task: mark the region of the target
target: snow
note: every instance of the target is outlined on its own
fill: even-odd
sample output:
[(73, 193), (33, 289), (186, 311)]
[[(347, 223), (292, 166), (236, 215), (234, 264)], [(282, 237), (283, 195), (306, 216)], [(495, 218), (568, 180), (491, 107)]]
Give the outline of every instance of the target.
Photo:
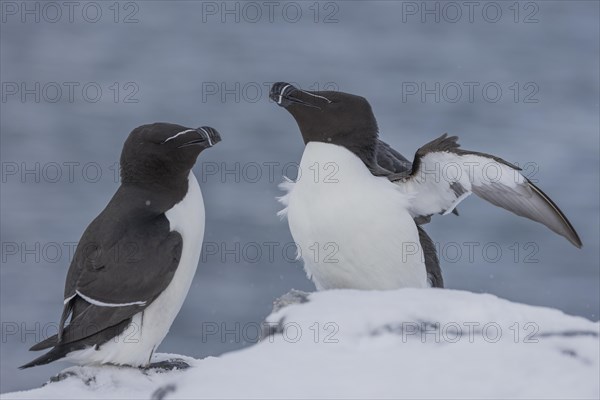
[(298, 291), (277, 303), (277, 310), (266, 319), (264, 340), (250, 348), (200, 360), (165, 354), (155, 355), (156, 360), (178, 357), (185, 359), (192, 367), (183, 371), (159, 372), (109, 366), (67, 368), (74, 375), (33, 390), (3, 394), (1, 399), (34, 399), (139, 398), (143, 399), (216, 398), (526, 398), (600, 398), (600, 324), (580, 317), (569, 316), (557, 310), (514, 303), (491, 295), (441, 289), (402, 289), (393, 291), (335, 290), (308, 294), (308, 302)]

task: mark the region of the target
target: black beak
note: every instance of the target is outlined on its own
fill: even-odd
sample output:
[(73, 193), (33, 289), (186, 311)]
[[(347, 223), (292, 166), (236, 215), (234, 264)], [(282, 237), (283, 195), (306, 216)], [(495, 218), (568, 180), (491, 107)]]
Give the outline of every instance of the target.
[(217, 130), (210, 127), (204, 126), (196, 129), (196, 132), (201, 136), (193, 139), (178, 146), (180, 148), (195, 145), (204, 145), (206, 148), (214, 146), (217, 143), (221, 141), (221, 137)]
[(284, 82), (277, 82), (272, 85), (269, 97), (279, 105), (279, 106), (286, 107), (291, 104), (291, 100), (288, 96), (297, 89), (294, 86), (288, 83)]
[(298, 89), (291, 84), (284, 82), (277, 82), (272, 85), (269, 96), (271, 100), (275, 101), (280, 106), (286, 108), (293, 104), (301, 104), (301, 105), (319, 109), (322, 108), (310, 102), (302, 99), (302, 97), (319, 97), (329, 102), (329, 100), (305, 91)]
[(198, 132), (202, 132), (206, 137), (209, 143), (210, 148), (211, 147), (221, 141), (221, 137), (218, 131), (211, 127), (205, 126), (197, 129)]

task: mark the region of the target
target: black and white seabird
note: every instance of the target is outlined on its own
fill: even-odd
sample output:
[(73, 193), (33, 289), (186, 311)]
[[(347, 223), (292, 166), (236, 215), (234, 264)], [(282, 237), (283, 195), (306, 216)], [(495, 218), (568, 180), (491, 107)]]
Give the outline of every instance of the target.
[[(296, 120), (306, 146), (301, 160), (299, 177), (296, 182), (283, 182), (282, 187), (288, 193), (279, 200), (287, 207), (279, 213), (287, 217), (291, 233), (302, 256), (307, 274), (314, 282), (318, 290), (345, 288), (382, 290), (406, 287), (443, 287), (443, 280), (434, 245), (420, 225), (429, 222), (432, 215), (454, 213), (459, 202), (472, 193), (497, 206), (543, 224), (580, 248), (582, 244), (574, 228), (553, 201), (519, 172), (519, 168), (497, 157), (488, 154), (460, 149), (455, 136), (443, 135), (420, 148), (411, 162), (378, 138), (378, 127), (370, 105), (363, 97), (340, 92), (326, 91), (303, 91), (283, 81), (272, 85), (270, 98), (290, 113)], [(318, 256), (314, 246), (319, 246), (321, 251)]]
[(131, 132), (124, 145), (121, 156), (121, 185), (106, 207), (85, 230), (79, 242), (67, 275), (64, 294), (64, 308), (58, 329), (59, 333), (33, 346), (31, 350), (53, 349), (20, 368), (26, 368), (51, 362), (63, 358), (82, 365), (107, 363), (140, 367), (149, 365), (153, 353), (164, 338), (184, 302), (198, 264), (204, 232), (205, 220), (203, 197), (197, 181), (191, 170), (199, 154), (221, 140), (219, 133), (209, 126), (193, 129), (170, 123), (155, 123), (138, 127)]

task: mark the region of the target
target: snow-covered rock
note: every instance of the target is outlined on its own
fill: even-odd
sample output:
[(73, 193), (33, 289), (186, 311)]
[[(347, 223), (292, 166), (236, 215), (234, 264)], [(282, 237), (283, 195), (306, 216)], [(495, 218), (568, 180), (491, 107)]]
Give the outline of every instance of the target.
[[(450, 290), (422, 289), (405, 289), (386, 292), (342, 290), (313, 293), (306, 298), (297, 292), (278, 302), (278, 309), (267, 318), (263, 331), (268, 333), (259, 344), (246, 349), (200, 360), (183, 357), (192, 367), (183, 371), (158, 372), (111, 366), (91, 367), (72, 367), (62, 372), (67, 378), (32, 390), (1, 395), (2, 399), (39, 399), (132, 398), (155, 399), (204, 398), (521, 398), (600, 398), (600, 325), (583, 318), (566, 315), (558, 310), (513, 303), (490, 295)], [(157, 360), (173, 357), (159, 353)]]

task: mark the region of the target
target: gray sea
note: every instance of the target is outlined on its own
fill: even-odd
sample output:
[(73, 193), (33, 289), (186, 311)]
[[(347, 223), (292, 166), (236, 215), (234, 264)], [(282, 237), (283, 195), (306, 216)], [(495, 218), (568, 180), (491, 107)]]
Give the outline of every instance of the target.
[(62, 362), (21, 371), (17, 367), (37, 356), (26, 349), (54, 331), (61, 313), (63, 284), (73, 247), (89, 222), (101, 211), (118, 186), (118, 160), (124, 139), (135, 126), (156, 121), (176, 122), (186, 126), (210, 125), (220, 130), (224, 141), (202, 154), (194, 170), (203, 190), (207, 214), (204, 253), (187, 300), (159, 351), (206, 357), (249, 346), (257, 340), (257, 326), (270, 311), (273, 300), (291, 289), (314, 290), (294, 252), (287, 223), (276, 217), (278, 185), (284, 175), (293, 176), (304, 147), (294, 120), (267, 98), (272, 82), (289, 81), (306, 90), (338, 90), (363, 95), (372, 103), (382, 138), (410, 159), (418, 147), (445, 132), (458, 135), (464, 148), (492, 153), (517, 164), (564, 210), (585, 243), (580, 251), (543, 226), (515, 216), (473, 197), (460, 204), (460, 216), (435, 217), (427, 228), (439, 248), (447, 288), (489, 293), (526, 304), (553, 307), (597, 321), (600, 314), (599, 242), (599, 5), (598, 1), (464, 2), (409, 1), (255, 2), (147, 1), (46, 2), (2, 1), (0, 33), (1, 115), (1, 321), (0, 392), (36, 387), (68, 365)]

